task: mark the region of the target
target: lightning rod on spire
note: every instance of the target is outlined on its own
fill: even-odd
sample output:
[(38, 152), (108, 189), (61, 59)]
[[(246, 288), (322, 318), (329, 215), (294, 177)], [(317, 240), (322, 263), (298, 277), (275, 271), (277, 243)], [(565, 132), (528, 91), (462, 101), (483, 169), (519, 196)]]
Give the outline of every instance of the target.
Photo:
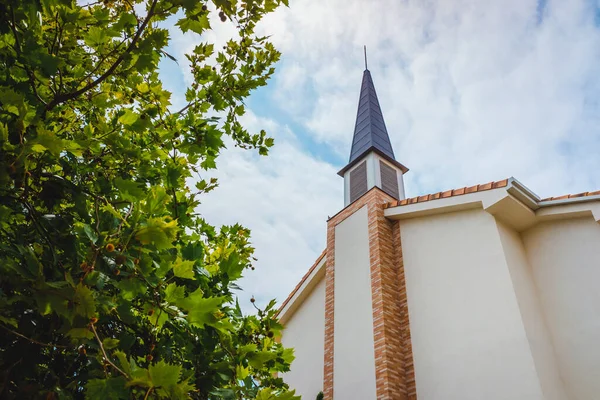
[(365, 66), (365, 70), (369, 69), (368, 68), (367, 65), (367, 58), (366, 45), (364, 45), (364, 52)]

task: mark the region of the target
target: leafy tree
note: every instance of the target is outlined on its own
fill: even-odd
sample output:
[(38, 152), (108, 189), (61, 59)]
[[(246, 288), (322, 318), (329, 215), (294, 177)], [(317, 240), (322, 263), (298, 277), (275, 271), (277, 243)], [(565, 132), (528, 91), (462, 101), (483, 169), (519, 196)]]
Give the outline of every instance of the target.
[[(238, 121), (245, 112), (243, 100), (253, 89), (266, 84), (280, 55), (266, 39), (255, 34), (256, 22), (287, 0), (179, 0), (105, 0), (88, 3), (72, 0), (1, 0), (0, 9), (0, 333), (0, 398), (41, 398), (146, 399), (167, 398), (284, 400), (297, 398), (275, 373), (288, 370), (294, 354), (276, 341), (281, 329), (275, 317), (274, 301), (254, 316), (244, 316), (231, 291), (244, 270), (251, 267), (253, 249), (249, 242), (249, 230), (237, 225), (216, 229), (195, 212), (202, 195), (214, 188), (218, 182), (198, 178), (195, 190), (187, 186), (194, 174), (216, 167), (215, 161), (228, 135), (239, 146), (266, 154), (273, 142), (263, 131), (252, 135)], [(165, 19), (175, 20), (180, 31), (204, 34), (215, 23), (233, 23), (238, 35), (217, 52), (213, 43), (202, 42), (187, 56), (195, 82), (185, 91), (187, 105), (177, 112), (170, 108), (171, 93), (163, 88), (158, 72), (159, 60), (172, 57), (164, 51), (169, 42)]]

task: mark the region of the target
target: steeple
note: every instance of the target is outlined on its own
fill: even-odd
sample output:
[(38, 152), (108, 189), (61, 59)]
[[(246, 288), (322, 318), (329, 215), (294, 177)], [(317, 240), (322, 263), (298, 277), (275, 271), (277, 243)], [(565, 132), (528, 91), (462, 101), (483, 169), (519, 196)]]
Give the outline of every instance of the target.
[(394, 154), (384, 120), (370, 72), (367, 68), (363, 74), (361, 90), (359, 100), (357, 115), (349, 163), (351, 163), (373, 148), (377, 150), (393, 160), (395, 160)]
[(345, 205), (348, 205), (374, 186), (378, 186), (387, 193), (399, 199), (404, 198), (404, 192), (402, 175), (407, 172), (408, 168), (396, 161), (370, 71), (366, 67), (366, 51), (365, 53), (365, 69), (363, 76), (351, 150), (348, 164), (337, 173), (345, 179)]

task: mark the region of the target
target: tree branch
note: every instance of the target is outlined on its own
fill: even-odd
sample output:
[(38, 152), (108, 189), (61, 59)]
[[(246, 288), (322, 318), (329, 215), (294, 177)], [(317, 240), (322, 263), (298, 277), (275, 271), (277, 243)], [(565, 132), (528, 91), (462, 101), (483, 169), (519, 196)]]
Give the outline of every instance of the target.
[(112, 362), (107, 355), (102, 343), (100, 339), (93, 323), (90, 323), (90, 326), (96, 338), (102, 353), (105, 361), (111, 365), (111, 366), (129, 380), (129, 376)]
[(41, 346), (47, 347), (64, 348), (68, 348), (67, 346), (61, 345), (44, 343), (28, 337), (18, 332), (12, 330), (0, 324), (0, 328), (1, 328), (7, 331), (32, 343), (37, 344)]
[(128, 47), (106, 71), (98, 78), (84, 87), (76, 91), (56, 96), (46, 107), (46, 112), (51, 110), (58, 105), (65, 102), (73, 99), (97, 86), (109, 77), (123, 61), (128, 54), (132, 51), (154, 14), (154, 10), (158, 0), (153, 0), (147, 15), (139, 29), (136, 33)]
[(144, 399), (145, 400), (147, 400), (150, 394), (153, 390), (153, 387), (150, 387), (146, 393)]
[[(19, 41), (18, 33), (16, 29), (16, 24), (14, 10), (11, 6), (11, 22), (9, 25), (13, 34), (15, 38), (15, 50), (20, 57), (21, 52), (20, 39)], [(36, 98), (45, 105), (48, 105), (39, 95), (35, 86), (35, 78), (33, 73), (23, 62), (23, 67), (28, 75), (31, 87)]]

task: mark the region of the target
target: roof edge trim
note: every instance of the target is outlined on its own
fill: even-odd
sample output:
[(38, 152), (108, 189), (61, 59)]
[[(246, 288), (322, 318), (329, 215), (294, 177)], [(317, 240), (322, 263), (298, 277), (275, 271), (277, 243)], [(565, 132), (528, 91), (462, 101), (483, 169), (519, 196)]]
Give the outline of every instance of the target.
[(310, 292), (316, 285), (310, 285), (311, 281), (323, 274), (319, 273), (326, 261), (326, 249), (325, 249), (290, 293), (281, 305), (276, 315), (283, 324), (294, 314), (296, 307), (294, 306), (296, 302), (307, 288)]

